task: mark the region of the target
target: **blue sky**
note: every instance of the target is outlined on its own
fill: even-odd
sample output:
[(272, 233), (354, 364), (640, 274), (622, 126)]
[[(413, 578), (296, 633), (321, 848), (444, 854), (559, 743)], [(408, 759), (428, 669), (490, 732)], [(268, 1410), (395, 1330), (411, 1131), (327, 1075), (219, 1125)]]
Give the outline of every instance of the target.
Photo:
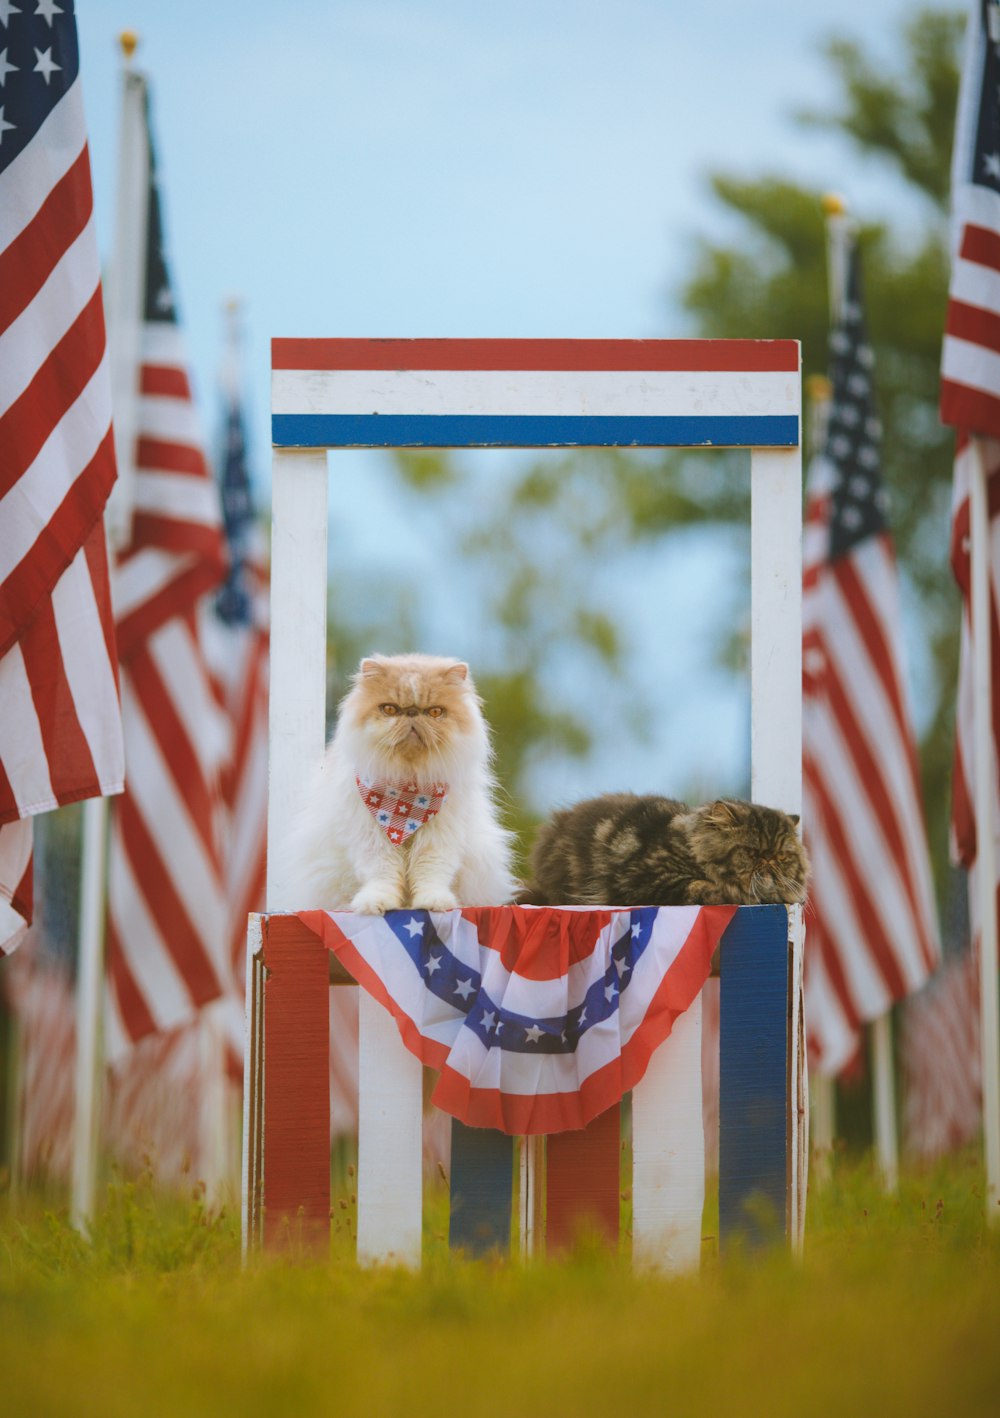
[[(708, 191), (707, 172), (779, 173), (841, 191), (861, 216), (876, 216), (898, 198), (878, 164), (863, 166), (834, 138), (794, 126), (792, 114), (833, 98), (818, 46), (832, 32), (856, 37), (885, 59), (908, 8), (897, 0), (840, 0), (835, 7), (757, 0), (752, 5), (696, 6), (674, 0), (511, 0), (499, 7), (468, 0), (215, 0), (82, 0), (78, 9), (99, 241), (108, 258), (113, 221), (120, 59), (115, 36), (126, 27), (141, 35), (137, 61), (150, 76), (171, 266), (207, 428), (213, 429), (224, 299), (237, 294), (245, 304), (254, 475), (265, 497), (268, 483), (268, 340), (275, 335), (431, 336), (666, 336), (687, 334), (674, 302), (698, 234), (727, 234)], [(709, 624), (694, 629), (690, 650), (705, 696), (666, 733), (665, 789), (678, 777), (668, 742), (684, 743), (683, 763), (726, 788), (742, 770), (746, 724), (745, 702), (697, 659), (694, 641), (708, 639)], [(370, 458), (345, 467), (333, 555), (345, 563), (372, 561), (386, 529), (399, 525), (389, 481)], [(676, 551), (661, 577), (665, 596), (714, 554), (701, 543)], [(626, 761), (617, 753), (585, 786), (635, 786), (647, 748)], [(580, 776), (554, 767), (543, 797), (565, 797)], [(669, 703), (674, 679), (655, 670), (656, 698)], [(458, 654), (476, 637), (469, 625), (456, 631)]]

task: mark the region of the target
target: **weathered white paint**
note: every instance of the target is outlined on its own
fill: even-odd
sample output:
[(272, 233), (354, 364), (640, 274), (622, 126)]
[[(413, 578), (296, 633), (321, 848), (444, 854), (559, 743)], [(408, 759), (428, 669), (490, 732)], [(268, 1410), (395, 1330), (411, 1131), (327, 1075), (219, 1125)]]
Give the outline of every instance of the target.
[(540, 1213), (540, 1199), (544, 1162), (543, 1154), (544, 1140), (539, 1136), (524, 1136), (520, 1140), (519, 1179), (519, 1252), (523, 1261), (538, 1253), (541, 1220)]
[(688, 416), (795, 415), (800, 413), (799, 374), (770, 371), (754, 372), (629, 371), (415, 370), (274, 370), (272, 377), (272, 410), (274, 414), (484, 415)]
[(795, 814), (801, 813), (802, 677), (801, 673), (802, 605), (802, 461), (800, 448), (751, 450), (751, 790), (754, 801)]
[(676, 1273), (699, 1268), (705, 1183), (701, 1058), (702, 1002), (700, 994), (687, 1011), (676, 1020), (671, 1035), (653, 1054), (645, 1075), (632, 1093), (633, 1201), (633, 1259), (636, 1266)]
[(975, 874), (980, 930), (981, 1059), (987, 1218), (994, 1225), (1000, 1224), (1000, 1022), (998, 1018), (998, 934), (996, 892), (996, 825), (994, 812), (997, 772), (992, 730), (992, 714), (994, 689), (990, 647), (991, 603), (989, 531), (986, 465), (980, 440), (972, 439), (974, 453), (970, 492), (971, 570), (971, 608), (973, 651), (973, 691), (976, 835), (977, 855)]
[(274, 449), (272, 503), (271, 640), (270, 661), (267, 898), (268, 910), (293, 909), (302, 904), (291, 898), (282, 877), (282, 854), (271, 848), (286, 840), (309, 773), (318, 764), (325, 746), (325, 728), (328, 482), (326, 450), (295, 451)]
[(252, 1212), (260, 1181), (257, 1171), (261, 1140), (258, 1136), (254, 1109), (260, 1100), (260, 1091), (263, 1086), (260, 1053), (257, 1042), (262, 1036), (262, 998), (257, 986), (259, 970), (257, 960), (262, 947), (262, 927), (260, 914), (251, 914), (248, 921), (246, 963), (243, 1092), (242, 1167), (241, 1187), (242, 1257), (246, 1261), (252, 1235), (257, 1240), (257, 1218)]
[(359, 991), (359, 1125), (357, 1251), (361, 1263), (387, 1263), (418, 1267), (421, 1259), (422, 1199), (422, 1065), (403, 1045), (391, 1014), (363, 989)]

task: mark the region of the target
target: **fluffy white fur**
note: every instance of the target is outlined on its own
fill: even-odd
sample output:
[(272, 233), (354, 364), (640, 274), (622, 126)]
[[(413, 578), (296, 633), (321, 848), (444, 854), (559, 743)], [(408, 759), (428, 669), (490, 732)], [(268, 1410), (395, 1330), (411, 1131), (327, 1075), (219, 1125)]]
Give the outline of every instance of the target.
[[(510, 862), (511, 835), (497, 822), (489, 734), (468, 669), (462, 662), (413, 654), (365, 659), (340, 706), (337, 725), (285, 851), (286, 881), (293, 884), (288, 909), (345, 909), (374, 914), (404, 907), (445, 910), (461, 905), (497, 905), (511, 901), (515, 888)], [(399, 782), (415, 778), (423, 787), (445, 780), (449, 793), (439, 813), (402, 845), (391, 844), (366, 807), (355, 783), (356, 776)], [(442, 705), (446, 712), (438, 719), (423, 715), (386, 717), (382, 703), (400, 707)]]

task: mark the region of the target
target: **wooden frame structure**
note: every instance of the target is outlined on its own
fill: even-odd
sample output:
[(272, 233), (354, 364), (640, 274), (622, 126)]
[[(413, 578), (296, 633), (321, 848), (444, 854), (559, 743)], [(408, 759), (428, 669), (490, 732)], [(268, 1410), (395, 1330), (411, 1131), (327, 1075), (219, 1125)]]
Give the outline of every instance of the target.
[[(325, 731), (328, 449), (348, 447), (749, 447), (751, 454), (751, 789), (754, 799), (798, 814), (801, 803), (801, 386), (799, 345), (793, 341), (274, 340), (273, 344), (272, 633), (268, 842), (284, 839), (306, 778), (323, 751)], [(324, 1061), (328, 953), (317, 939), (304, 940), (274, 853), (269, 853), (268, 916), (251, 918), (248, 966), (243, 1219), (245, 1247), (275, 1238), (290, 1219), (315, 1237), (329, 1225), (329, 1105)], [(805, 1094), (801, 1018), (802, 921), (798, 909), (741, 907), (720, 948), (722, 1000), (721, 1075), (743, 1085), (721, 1093), (721, 1124), (727, 1181), (719, 1180), (722, 1232), (765, 1226), (745, 1210), (749, 1196), (759, 1193), (794, 1246), (801, 1243), (805, 1168)], [(415, 1263), (419, 1257), (420, 1065), (403, 1048), (390, 1017), (362, 991), (358, 1256)], [(691, 1028), (678, 1028), (660, 1048), (633, 1099), (634, 1167), (649, 1177), (650, 1211), (634, 1221), (635, 1256), (674, 1269), (695, 1264), (700, 1244), (699, 1161), (690, 1172), (695, 1143), (663, 1151), (665, 1127), (683, 1128), (681, 1077), (692, 1072)], [(551, 1245), (561, 1183), (593, 1150), (590, 1129), (549, 1140), (544, 1203), (540, 1148), (532, 1141), (521, 1147), (520, 1245), (532, 1249), (544, 1208)], [(476, 1250), (476, 1236), (497, 1236), (497, 1222), (476, 1220), (483, 1159), (457, 1131), (453, 1241)], [(678, 1206), (691, 1214), (679, 1228), (669, 1219)], [(617, 1188), (616, 1169), (605, 1165), (605, 1184)], [(498, 1145), (491, 1166), (503, 1169), (506, 1152)]]

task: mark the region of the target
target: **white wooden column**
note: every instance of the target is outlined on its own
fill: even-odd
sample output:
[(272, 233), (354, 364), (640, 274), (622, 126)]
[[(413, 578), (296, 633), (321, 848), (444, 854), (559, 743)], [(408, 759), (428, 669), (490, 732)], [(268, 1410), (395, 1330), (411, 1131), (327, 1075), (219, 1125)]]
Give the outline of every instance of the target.
[(700, 1262), (702, 1223), (705, 1193), (705, 1157), (701, 1063), (702, 1031), (702, 998), (700, 993), (688, 1010), (676, 1020), (671, 1035), (654, 1053), (645, 1074), (632, 1093), (633, 1170), (633, 1258), (635, 1267), (657, 1269), (670, 1273), (698, 1270)]
[(801, 813), (802, 677), (801, 669), (802, 609), (802, 463), (800, 447), (789, 449), (753, 449), (751, 453), (751, 792), (754, 801), (795, 814)]
[[(751, 450), (751, 795), (754, 801), (793, 814), (802, 814), (802, 448)], [(805, 1190), (808, 1149), (808, 1095), (805, 1073), (805, 1041), (800, 1031), (804, 938), (802, 915), (796, 909), (790, 922), (791, 978), (789, 1033), (791, 1068), (789, 1103), (792, 1112), (789, 1142), (791, 1207), (790, 1238), (794, 1249), (800, 1252), (804, 1233)]]
[(294, 909), (303, 903), (290, 899), (286, 882), (281, 879), (283, 853), (274, 849), (286, 840), (309, 773), (318, 764), (325, 746), (328, 473), (326, 450), (273, 450), (272, 516), (267, 889), (267, 909)]
[(357, 1249), (360, 1263), (382, 1262), (418, 1268), (421, 1257), (422, 1207), (422, 1065), (404, 1046), (392, 1015), (363, 988), (359, 993), (359, 1123)]

